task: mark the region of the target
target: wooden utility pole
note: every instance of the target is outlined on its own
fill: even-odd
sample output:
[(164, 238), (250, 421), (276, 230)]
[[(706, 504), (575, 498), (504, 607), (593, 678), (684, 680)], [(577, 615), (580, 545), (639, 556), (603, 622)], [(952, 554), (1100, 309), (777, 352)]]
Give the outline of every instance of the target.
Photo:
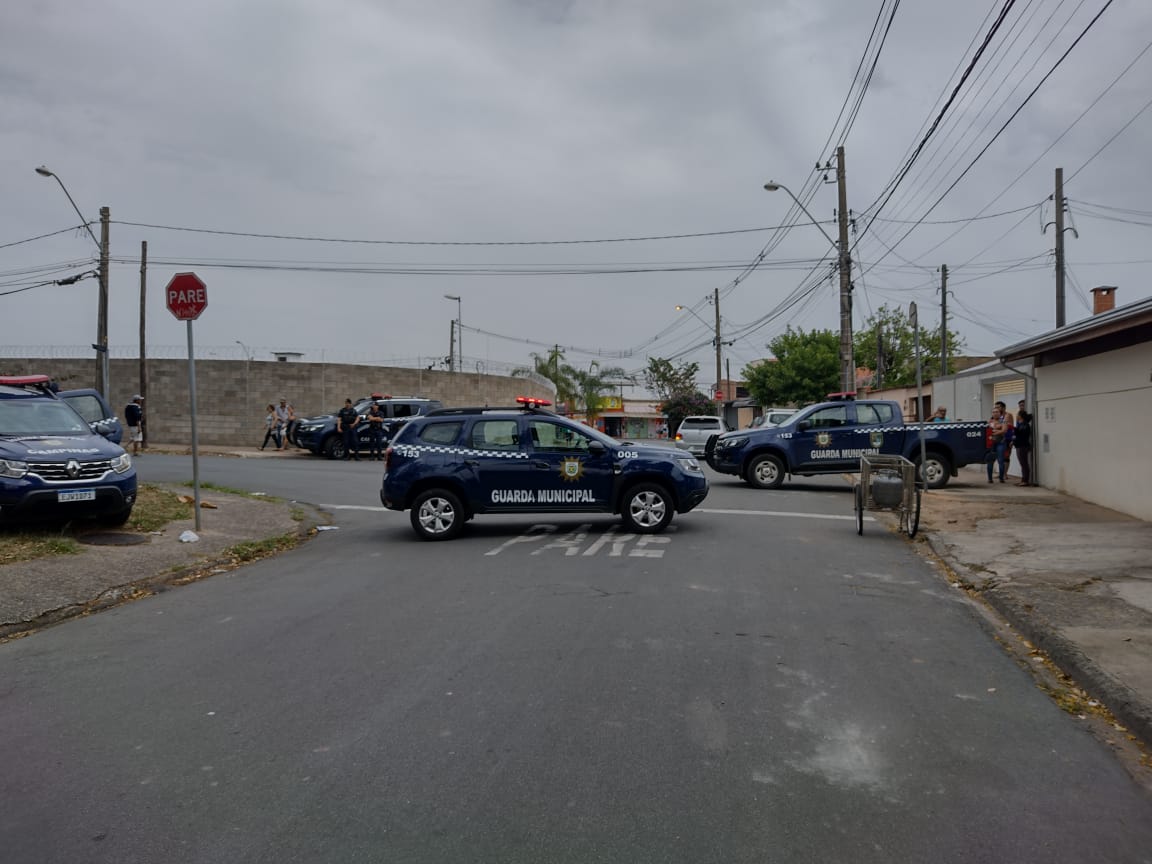
[[(721, 349), (721, 321), (719, 303), (718, 289), (714, 289), (715, 335), (715, 362), (716, 382), (712, 396), (715, 400), (716, 393), (721, 391), (722, 372)], [(717, 400), (717, 416), (721, 413), (721, 403)]]
[(1059, 167), (1055, 169), (1055, 193), (1054, 198), (1055, 216), (1054, 214), (1056, 235), (1055, 242), (1056, 312), (1056, 328), (1065, 327), (1065, 275), (1064, 220), (1063, 169)]
[[(139, 373), (138, 392), (143, 398), (145, 408), (148, 404), (148, 382), (146, 362), (146, 284), (147, 262), (147, 241), (141, 241), (140, 287), (139, 330)], [(142, 448), (147, 449), (148, 435), (146, 419), (141, 419)]]
[(878, 322), (876, 326), (877, 361), (876, 384), (876, 389), (879, 390), (883, 389), (883, 380), (885, 371), (885, 361), (882, 324)]
[(947, 375), (948, 339), (947, 294), (947, 284), (948, 270), (947, 265), (941, 265), (941, 327), (940, 360), (940, 372), (941, 376)]
[(98, 273), (99, 285), (97, 351), (98, 365), (97, 388), (110, 402), (109, 369), (108, 321), (109, 285), (109, 249), (110, 211), (108, 207), (100, 207), (101, 234), (99, 246), (99, 268)]
[(848, 215), (844, 148), (840, 145), (837, 149), (837, 163), (836, 172), (838, 191), (840, 304), (840, 354), (842, 377), (842, 390), (847, 393), (855, 392), (855, 366), (853, 352), (851, 278), (851, 261), (848, 243)]

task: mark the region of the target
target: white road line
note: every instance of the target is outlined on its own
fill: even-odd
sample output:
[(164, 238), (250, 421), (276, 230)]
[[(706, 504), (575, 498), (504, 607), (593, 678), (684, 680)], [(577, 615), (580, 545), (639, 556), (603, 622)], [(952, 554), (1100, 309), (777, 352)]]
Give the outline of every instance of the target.
[[(726, 515), (770, 516), (783, 517), (792, 517), (831, 520), (844, 520), (855, 521), (855, 515), (833, 515), (793, 512), (752, 510), (721, 509), (705, 508), (696, 508), (690, 512)], [(864, 516), (864, 521), (876, 521), (873, 517)]]

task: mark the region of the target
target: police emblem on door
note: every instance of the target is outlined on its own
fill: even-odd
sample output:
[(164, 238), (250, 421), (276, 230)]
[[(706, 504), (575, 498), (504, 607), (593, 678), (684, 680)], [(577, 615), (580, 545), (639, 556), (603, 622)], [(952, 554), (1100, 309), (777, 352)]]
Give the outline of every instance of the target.
[(881, 431), (872, 431), (869, 438), (871, 447), (877, 449), (882, 448), (884, 437), (884, 433)]
[(821, 432), (816, 435), (816, 444), (820, 447), (828, 447), (831, 442), (831, 435), (827, 432)]
[(580, 459), (572, 458), (561, 460), (560, 469), (560, 474), (562, 479), (567, 482), (576, 482), (583, 478), (583, 464)]

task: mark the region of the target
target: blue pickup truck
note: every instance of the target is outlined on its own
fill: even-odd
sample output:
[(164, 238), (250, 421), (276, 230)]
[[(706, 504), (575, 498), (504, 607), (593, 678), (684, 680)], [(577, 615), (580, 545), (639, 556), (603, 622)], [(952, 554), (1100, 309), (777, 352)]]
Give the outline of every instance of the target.
[(717, 472), (739, 476), (755, 488), (779, 488), (787, 475), (833, 474), (859, 471), (861, 455), (900, 455), (920, 464), (922, 432), (926, 454), (926, 479), (928, 488), (943, 488), (963, 465), (984, 462), (986, 424), (982, 421), (904, 424), (898, 402), (875, 400), (847, 400), (821, 403), (803, 408), (780, 425), (724, 433), (710, 441), (705, 453), (708, 464)]

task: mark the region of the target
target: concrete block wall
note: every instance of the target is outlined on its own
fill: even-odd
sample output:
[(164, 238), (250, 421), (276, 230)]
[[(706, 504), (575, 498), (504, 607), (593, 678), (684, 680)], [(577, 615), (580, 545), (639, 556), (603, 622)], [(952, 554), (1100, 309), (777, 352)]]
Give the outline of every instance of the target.
[[(484, 405), (510, 405), (521, 395), (554, 400), (556, 393), (531, 379), (474, 373), (343, 364), (230, 360), (196, 360), (197, 428), (200, 443), (227, 446), (258, 445), (262, 439), (266, 404), (287, 398), (301, 418), (340, 409), (345, 398), (357, 399), (376, 392), (394, 396), (419, 396), (441, 400), (447, 406)], [(149, 442), (183, 445), (191, 440), (188, 369), (187, 360), (156, 359), (147, 361), (148, 389), (145, 408)], [(46, 374), (58, 381), (62, 390), (95, 386), (96, 359), (23, 359), (0, 360), (0, 375)], [(110, 360), (111, 402), (119, 415), (133, 394), (140, 392), (139, 361), (135, 359)]]

